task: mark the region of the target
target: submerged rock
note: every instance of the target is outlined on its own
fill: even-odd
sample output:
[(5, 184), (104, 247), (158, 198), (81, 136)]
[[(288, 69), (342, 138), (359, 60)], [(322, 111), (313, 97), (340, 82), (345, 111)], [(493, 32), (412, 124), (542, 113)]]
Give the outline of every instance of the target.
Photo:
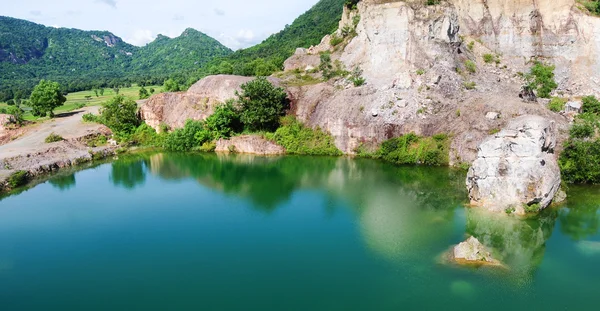
[(262, 155), (278, 155), (285, 154), (285, 149), (275, 143), (265, 139), (257, 135), (245, 135), (229, 138), (231, 139), (218, 139), (215, 151), (217, 152), (232, 153), (238, 153)]
[(484, 245), (480, 243), (478, 239), (474, 237), (470, 237), (470, 238), (454, 247), (452, 255), (454, 262), (461, 264), (473, 264), (488, 265), (501, 266), (501, 263), (499, 261), (492, 257), (491, 253)]
[(478, 149), (478, 156), (469, 171), (466, 182), (472, 204), (497, 212), (511, 211), (521, 215), (527, 212), (534, 212), (546, 208), (552, 201), (560, 187), (561, 177), (560, 172), (554, 151), (556, 144), (556, 131), (554, 122), (538, 116), (522, 116), (511, 121), (504, 130), (483, 142)]

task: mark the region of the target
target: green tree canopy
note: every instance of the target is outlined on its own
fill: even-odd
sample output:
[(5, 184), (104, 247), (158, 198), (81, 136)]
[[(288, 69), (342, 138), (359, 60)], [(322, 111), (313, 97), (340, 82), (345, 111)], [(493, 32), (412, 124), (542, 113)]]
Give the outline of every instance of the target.
[(146, 99), (150, 97), (150, 94), (146, 88), (142, 86), (139, 91), (139, 99)]
[(45, 80), (41, 80), (39, 84), (35, 87), (30, 97), (30, 104), (33, 110), (32, 113), (35, 116), (44, 116), (49, 115), (50, 117), (54, 117), (54, 109), (58, 107), (63, 105), (66, 100), (66, 98), (60, 90), (60, 85), (56, 82), (49, 81)]
[(279, 118), (285, 115), (285, 111), (289, 108), (289, 103), (286, 93), (283, 88), (273, 86), (265, 77), (260, 77), (241, 86), (242, 92), (235, 92), (242, 107), (241, 120), (244, 125), (250, 130), (276, 130), (279, 124)]
[(122, 95), (117, 95), (106, 103), (104, 105), (100, 112), (100, 121), (116, 133), (131, 133), (141, 124), (137, 114), (137, 104), (133, 100), (126, 98)]

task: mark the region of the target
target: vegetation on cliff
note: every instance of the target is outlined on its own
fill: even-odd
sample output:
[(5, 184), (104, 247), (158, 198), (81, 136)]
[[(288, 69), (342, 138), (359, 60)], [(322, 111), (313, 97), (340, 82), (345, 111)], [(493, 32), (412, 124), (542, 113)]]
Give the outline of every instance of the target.
[(575, 122), (570, 131), (570, 137), (564, 145), (564, 150), (560, 157), (559, 162), (562, 174), (563, 180), (570, 183), (583, 183), (600, 184), (600, 101), (593, 96), (588, 96), (583, 99), (583, 113), (576, 118)]
[(266, 138), (274, 141), (285, 148), (288, 154), (315, 155), (320, 155), (339, 156), (343, 153), (336, 147), (332, 136), (318, 128), (314, 129), (305, 126), (292, 116), (287, 116), (281, 119), (281, 127), (276, 130), (275, 133), (266, 134)]
[(416, 165), (439, 166), (447, 166), (449, 163), (449, 156), (450, 140), (447, 134), (438, 134), (431, 137), (422, 137), (412, 133), (393, 138), (383, 142), (377, 151), (373, 153), (366, 150), (361, 146), (356, 151), (359, 156), (370, 158), (381, 159), (399, 165)]

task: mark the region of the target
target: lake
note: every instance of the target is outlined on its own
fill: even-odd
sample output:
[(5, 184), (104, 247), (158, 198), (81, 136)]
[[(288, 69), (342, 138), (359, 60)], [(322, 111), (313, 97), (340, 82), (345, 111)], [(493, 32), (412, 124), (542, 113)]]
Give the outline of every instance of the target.
[[(0, 310), (401, 310), (412, 309), (465, 310), (559, 309), (588, 310), (600, 306), (600, 187), (571, 186), (568, 202), (527, 220), (483, 213), (479, 210), (466, 208), (465, 173), (445, 168), (399, 167), (371, 160), (321, 157), (288, 157), (274, 158), (204, 154), (156, 154), (129, 155), (113, 162), (76, 172), (62, 173), (19, 194), (0, 200)], [(443, 262), (443, 253), (472, 235), (494, 249), (494, 255), (509, 268), (465, 268)]]

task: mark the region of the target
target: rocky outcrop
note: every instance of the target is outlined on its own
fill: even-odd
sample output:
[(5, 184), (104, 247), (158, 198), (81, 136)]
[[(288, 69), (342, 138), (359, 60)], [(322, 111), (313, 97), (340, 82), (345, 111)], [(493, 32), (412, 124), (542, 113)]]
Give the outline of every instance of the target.
[(489, 249), (488, 249), (476, 238), (472, 236), (465, 241), (457, 245), (453, 248), (451, 257), (456, 263), (461, 264), (489, 265), (499, 266), (502, 264), (493, 257)]
[[(140, 111), (141, 118), (150, 126), (159, 131), (160, 124), (164, 124), (172, 128), (182, 128), (188, 119), (197, 120), (204, 120), (213, 113), (216, 106), (230, 99), (235, 98), (235, 93), (240, 90), (240, 86), (254, 79), (250, 77), (223, 75), (206, 77), (190, 87), (187, 92), (173, 93), (163, 93), (152, 96), (146, 103), (141, 106)], [(272, 84), (279, 85), (279, 80), (273, 78), (269, 78)]]
[(237, 153), (261, 155), (280, 155), (286, 152), (284, 148), (271, 141), (267, 140), (260, 136), (256, 135), (245, 135), (229, 138), (231, 139), (218, 139), (215, 151), (225, 153)]
[(467, 186), (472, 204), (483, 207), (491, 211), (502, 212), (508, 211), (520, 214), (537, 211), (546, 207), (551, 203), (560, 186), (561, 179), (560, 172), (554, 151), (556, 146), (556, 128), (554, 122), (538, 116), (522, 116), (511, 121), (506, 128), (483, 142), (479, 148), (478, 156), (469, 171), (467, 179)]

